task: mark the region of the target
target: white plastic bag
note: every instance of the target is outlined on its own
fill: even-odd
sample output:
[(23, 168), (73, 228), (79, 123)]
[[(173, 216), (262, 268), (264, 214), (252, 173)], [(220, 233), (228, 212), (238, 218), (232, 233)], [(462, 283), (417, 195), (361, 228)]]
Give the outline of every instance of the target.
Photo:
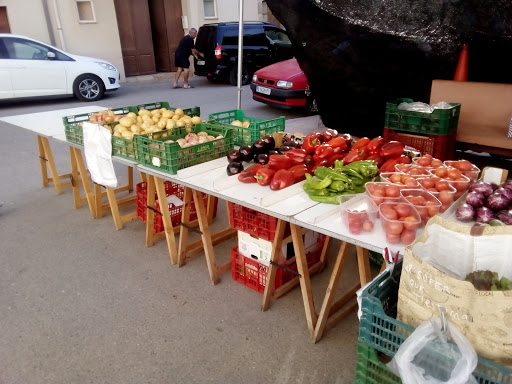
[(84, 122), (83, 125), (84, 152), (87, 165), (91, 175), (92, 180), (96, 183), (105, 186), (115, 188), (118, 184), (113, 165), (111, 156), (112, 152), (111, 135), (110, 131), (98, 124)]
[[(388, 366), (395, 374), (399, 375), (404, 384), (477, 384), (476, 380), (472, 374), (478, 364), (478, 357), (472, 345), (459, 330), (456, 326), (446, 320), (447, 333), (441, 332), (441, 318), (436, 318), (420, 325), (405, 341), (398, 350), (395, 356)], [(454, 344), (447, 341), (447, 334)]]

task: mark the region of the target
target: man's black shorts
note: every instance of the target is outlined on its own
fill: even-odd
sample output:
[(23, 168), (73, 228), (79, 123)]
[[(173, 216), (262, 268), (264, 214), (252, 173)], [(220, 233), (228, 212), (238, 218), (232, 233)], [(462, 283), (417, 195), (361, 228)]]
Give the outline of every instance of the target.
[(187, 57), (183, 57), (182, 55), (176, 54), (175, 55), (175, 66), (178, 67), (185, 68), (189, 68), (190, 66), (189, 58)]

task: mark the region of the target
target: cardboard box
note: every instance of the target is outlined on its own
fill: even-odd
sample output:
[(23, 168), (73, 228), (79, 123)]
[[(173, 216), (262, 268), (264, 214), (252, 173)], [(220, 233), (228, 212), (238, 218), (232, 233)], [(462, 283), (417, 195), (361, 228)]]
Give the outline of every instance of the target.
[[(272, 249), (272, 242), (270, 241), (254, 237), (247, 233), (246, 232), (238, 231), (238, 251), (243, 255), (258, 261), (267, 266), (270, 264), (270, 260)], [(293, 245), (292, 237), (289, 236), (283, 240), (280, 255), (278, 261), (281, 265), (285, 263), (289, 264), (295, 260), (295, 253)], [(309, 230), (304, 230), (303, 238), (306, 254), (316, 249), (322, 237), (319, 233)]]

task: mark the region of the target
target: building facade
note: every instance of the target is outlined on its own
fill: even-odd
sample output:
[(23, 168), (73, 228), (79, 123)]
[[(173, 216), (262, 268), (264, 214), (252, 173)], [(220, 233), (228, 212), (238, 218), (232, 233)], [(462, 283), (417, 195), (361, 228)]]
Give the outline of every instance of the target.
[[(181, 39), (191, 27), (197, 28), (206, 23), (239, 20), (239, 0), (0, 0), (0, 32), (8, 32), (33, 38), (74, 54), (95, 57), (110, 61), (120, 70), (122, 82), (128, 76), (135, 76), (174, 71), (174, 53)], [(264, 0), (243, 0), (244, 8), (244, 20), (261, 20), (275, 22), (267, 8)]]

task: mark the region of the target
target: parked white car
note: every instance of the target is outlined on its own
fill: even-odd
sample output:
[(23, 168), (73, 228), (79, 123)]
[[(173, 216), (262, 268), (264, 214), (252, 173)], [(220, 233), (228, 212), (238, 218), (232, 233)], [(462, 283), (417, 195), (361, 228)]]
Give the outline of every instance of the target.
[(70, 54), (49, 45), (27, 37), (10, 34), (0, 34), (0, 99), (71, 94), (83, 101), (95, 101), (101, 99), (105, 91), (110, 91), (119, 89), (120, 73), (112, 64), (104, 60)]

